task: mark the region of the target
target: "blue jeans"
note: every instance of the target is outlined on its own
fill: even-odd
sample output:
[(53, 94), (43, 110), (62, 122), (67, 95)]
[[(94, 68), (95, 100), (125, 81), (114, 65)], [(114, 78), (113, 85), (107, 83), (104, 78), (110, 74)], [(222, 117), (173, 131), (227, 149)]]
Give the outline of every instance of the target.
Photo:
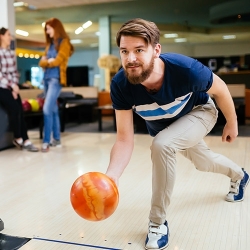
[(53, 130), (53, 138), (57, 140), (60, 140), (60, 122), (58, 108), (57, 100), (60, 94), (61, 89), (62, 87), (59, 81), (59, 79), (55, 78), (51, 78), (49, 79), (45, 79), (44, 82), (44, 88), (45, 100), (43, 108), (44, 120), (44, 134), (43, 143), (49, 143), (51, 140), (51, 136)]

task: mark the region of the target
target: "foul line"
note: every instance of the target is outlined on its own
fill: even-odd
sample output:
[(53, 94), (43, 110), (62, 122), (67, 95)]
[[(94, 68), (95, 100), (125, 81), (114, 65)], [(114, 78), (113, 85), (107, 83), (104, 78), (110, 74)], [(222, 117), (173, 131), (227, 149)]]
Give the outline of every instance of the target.
[(31, 238), (37, 240), (46, 241), (58, 243), (67, 244), (81, 246), (89, 247), (94, 248), (96, 248), (110, 250), (123, 250), (121, 249), (115, 248), (111, 248), (99, 246), (84, 244), (72, 242), (62, 241), (58, 240), (54, 240), (42, 238), (33, 237), (35, 238)]

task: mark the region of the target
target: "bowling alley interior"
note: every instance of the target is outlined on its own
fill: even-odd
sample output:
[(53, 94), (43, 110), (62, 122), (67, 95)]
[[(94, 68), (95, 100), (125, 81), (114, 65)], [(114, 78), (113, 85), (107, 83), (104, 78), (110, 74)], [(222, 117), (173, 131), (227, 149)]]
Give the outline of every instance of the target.
[[(22, 2), (15, 0), (0, 0), (1, 11), (7, 14), (0, 17), (1, 25), (10, 31), (11, 41), (9, 48), (14, 53), (18, 75), (19, 96), (22, 102), (22, 111), (29, 139), (39, 152), (33, 152), (14, 146), (13, 128), (8, 110), (0, 100), (0, 250), (92, 250), (96, 249), (117, 250), (136, 250), (145, 249), (145, 241), (147, 237), (152, 190), (152, 165), (150, 148), (154, 137), (149, 135), (145, 122), (139, 115), (133, 112), (134, 146), (132, 156), (117, 185), (108, 178), (104, 178), (110, 159), (110, 152), (116, 140), (116, 119), (110, 95), (110, 84), (113, 78), (122, 67), (119, 48), (117, 47), (115, 37), (121, 25), (132, 18), (140, 18), (155, 22), (160, 31), (161, 53), (178, 53), (197, 59), (225, 82), (231, 95), (237, 117), (238, 129), (238, 136), (232, 143), (222, 142), (222, 134), (226, 121), (218, 106), (218, 118), (214, 128), (205, 136), (204, 141), (212, 151), (227, 157), (250, 173), (250, 5), (248, 0), (177, 1), (123, 0), (62, 0), (46, 1), (26, 0)], [(177, 151), (175, 185), (166, 217), (169, 228), (169, 243), (166, 250), (250, 250), (250, 187), (245, 188), (244, 200), (240, 202), (226, 202), (225, 197), (230, 187), (230, 178), (220, 174), (198, 171), (192, 162)], [(63, 86), (57, 99), (59, 114), (61, 144), (54, 147), (50, 146), (48, 152), (42, 150), (45, 127), (43, 108), (45, 97), (44, 90), (44, 69), (38, 64), (44, 55), (46, 47), (45, 32), (45, 22), (54, 17), (61, 21), (74, 48), (74, 52), (69, 59), (66, 70), (67, 86)], [(102, 199), (102, 191), (95, 193), (91, 187), (95, 182), (100, 187), (103, 182), (110, 193), (109, 208), (95, 216), (86, 208), (91, 201), (84, 196), (89, 194)], [(0, 90), (4, 72), (0, 61)], [(102, 175), (102, 181), (97, 180)]]

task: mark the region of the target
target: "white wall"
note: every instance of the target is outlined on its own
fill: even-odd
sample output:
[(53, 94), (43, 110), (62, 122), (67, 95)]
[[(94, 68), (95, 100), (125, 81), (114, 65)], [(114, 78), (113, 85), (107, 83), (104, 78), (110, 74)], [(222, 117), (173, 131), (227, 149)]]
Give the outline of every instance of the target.
[[(171, 44), (162, 46), (162, 53), (173, 52), (182, 54), (193, 57), (198, 57), (221, 56), (238, 56), (248, 54), (250, 54), (250, 40), (249, 43), (233, 43), (233, 42), (213, 44), (201, 44), (191, 45), (183, 43), (181, 44)], [(69, 66), (89, 66), (89, 85), (92, 86), (94, 81), (94, 75), (99, 73), (99, 68), (97, 62), (99, 55), (98, 48), (95, 49), (78, 51), (73, 54), (69, 61)], [(117, 47), (113, 47), (112, 50), (112, 54), (119, 57), (119, 51)], [(101, 90), (104, 86), (99, 86)]]

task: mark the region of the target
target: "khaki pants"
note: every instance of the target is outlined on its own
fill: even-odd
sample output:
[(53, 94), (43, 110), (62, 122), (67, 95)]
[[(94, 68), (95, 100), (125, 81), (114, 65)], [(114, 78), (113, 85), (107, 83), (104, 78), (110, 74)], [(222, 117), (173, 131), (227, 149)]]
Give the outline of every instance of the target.
[(165, 222), (166, 218), (166, 210), (169, 205), (175, 181), (176, 153), (178, 151), (191, 161), (199, 171), (210, 172), (223, 174), (235, 181), (243, 178), (243, 171), (239, 166), (229, 159), (222, 155), (215, 153), (208, 148), (203, 139), (211, 130), (216, 123), (218, 112), (212, 100), (210, 98), (205, 105), (196, 106), (191, 112), (180, 118), (165, 129), (158, 133), (154, 139), (151, 146), (152, 172), (152, 192), (151, 209), (149, 219), (154, 222), (161, 224)]

